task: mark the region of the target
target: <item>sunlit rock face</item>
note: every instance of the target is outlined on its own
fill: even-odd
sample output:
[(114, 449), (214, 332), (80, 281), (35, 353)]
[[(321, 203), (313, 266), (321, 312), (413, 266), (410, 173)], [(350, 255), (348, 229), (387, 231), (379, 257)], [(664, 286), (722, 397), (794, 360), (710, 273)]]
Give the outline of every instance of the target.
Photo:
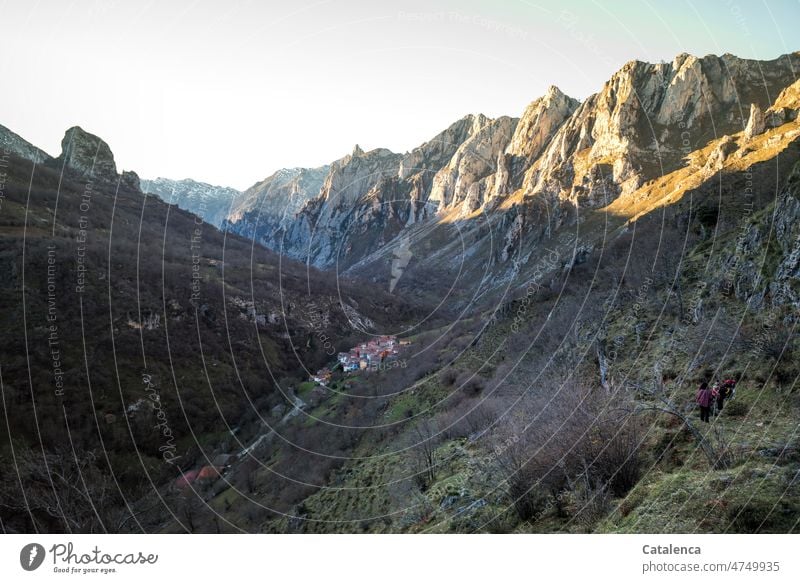
[[(532, 230), (543, 233), (581, 211), (604, 207), (624, 195), (630, 195), (646, 183), (686, 165), (688, 155), (723, 137), (742, 133), (744, 139), (751, 139), (768, 129), (794, 119), (799, 92), (792, 73), (800, 67), (799, 54), (789, 54), (772, 61), (753, 61), (729, 55), (698, 57), (681, 53), (673, 61), (653, 64), (633, 60), (622, 67), (597, 92), (580, 102), (551, 87), (525, 109), (520, 118), (467, 115), (418, 147), (402, 155), (381, 148), (365, 152), (357, 145), (351, 154), (322, 168), (283, 170), (250, 189), (226, 220), (227, 228), (251, 237), (267, 246), (319, 267), (350, 266), (377, 252), (402, 233), (420, 223), (441, 216), (471, 218), (505, 208), (507, 212), (520, 203), (536, 208), (513, 210), (514, 217), (529, 217), (521, 227), (520, 218), (500, 223), (514, 229), (506, 237), (515, 240)], [(717, 172), (733, 149), (741, 144), (718, 143), (716, 152), (705, 161), (705, 172)], [(548, 216), (546, 228), (530, 218), (543, 212)]]

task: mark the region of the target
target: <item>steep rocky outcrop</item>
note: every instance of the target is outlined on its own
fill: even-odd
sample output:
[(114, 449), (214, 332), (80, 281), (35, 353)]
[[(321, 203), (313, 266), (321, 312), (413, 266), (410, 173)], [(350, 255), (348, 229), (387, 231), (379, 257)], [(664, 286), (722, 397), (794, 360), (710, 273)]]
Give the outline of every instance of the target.
[(214, 226), (220, 227), (227, 218), (236, 199), (241, 197), (242, 193), (235, 189), (198, 182), (190, 179), (176, 180), (161, 177), (142, 181), (142, 191), (157, 196), (166, 202), (176, 205), (195, 214)]
[(744, 135), (745, 139), (751, 139), (755, 136), (763, 133), (766, 128), (766, 122), (763, 111), (754, 102), (750, 107), (750, 112), (747, 124), (744, 131)]
[(523, 172), (539, 157), (554, 135), (568, 117), (572, 115), (579, 105), (579, 101), (566, 95), (556, 86), (551, 86), (544, 96), (532, 102), (525, 110), (520, 119), (506, 152), (509, 157), (512, 184), (511, 189), (520, 188)]
[(795, 120), (800, 109), (800, 80), (797, 80), (782, 91), (773, 104), (766, 112), (767, 124), (771, 127), (775, 127)]
[(136, 172), (132, 171), (123, 171), (121, 175), (120, 180), (121, 184), (129, 188), (134, 190), (141, 191), (141, 182), (140, 178)]
[(514, 118), (500, 117), (487, 123), (459, 147), (447, 165), (440, 170), (434, 178), (429, 201), (438, 205), (440, 210), (461, 206), (463, 212), (468, 213), (478, 209), (488, 199), (496, 193), (494, 175), (498, 170), (498, 157), (502, 156), (511, 140), (518, 120)]
[(57, 161), (84, 179), (93, 179), (110, 182), (118, 178), (116, 165), (113, 154), (108, 144), (96, 135), (87, 132), (78, 126), (74, 126), (66, 131), (61, 143), (62, 151)]
[(775, 238), (780, 251), (777, 266), (771, 274), (772, 280), (769, 285), (770, 298), (773, 306), (790, 305), (797, 312), (800, 308), (800, 164), (797, 164), (776, 204), (775, 221)]
[(66, 131), (61, 143), (62, 151), (58, 158), (46, 161), (47, 164), (72, 177), (90, 183), (114, 184), (121, 188), (141, 192), (141, 182), (137, 172), (127, 171), (118, 172), (114, 156), (108, 144), (101, 138), (84, 130), (78, 126), (74, 126)]
[(408, 221), (409, 225), (432, 215), (439, 209), (438, 201), (428, 201), (436, 177), (441, 169), (448, 165), (464, 143), (471, 139), (489, 125), (492, 120), (482, 115), (466, 115), (430, 140), (405, 155), (400, 163), (399, 178), (409, 183), (409, 212)]
[(42, 163), (52, 158), (43, 151), (29, 143), (17, 134), (4, 126), (0, 125), (0, 155), (4, 155), (10, 153), (18, 156), (24, 159), (37, 163)]
[(447, 164), (462, 144), (469, 138), (473, 136), (489, 123), (489, 119), (482, 115), (467, 115), (450, 126), (422, 145), (415, 148), (404, 156), (400, 164), (399, 177), (405, 179), (422, 172), (435, 173)]
[(707, 178), (723, 168), (727, 159), (733, 152), (737, 151), (737, 145), (734, 139), (730, 136), (725, 136), (714, 146), (703, 167), (703, 173)]

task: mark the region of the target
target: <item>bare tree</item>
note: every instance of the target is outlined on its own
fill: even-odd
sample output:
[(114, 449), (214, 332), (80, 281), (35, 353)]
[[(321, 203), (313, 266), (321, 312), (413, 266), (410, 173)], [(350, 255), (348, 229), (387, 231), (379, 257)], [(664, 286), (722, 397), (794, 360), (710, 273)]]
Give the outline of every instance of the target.
[[(98, 467), (96, 455), (91, 451), (62, 450), (38, 452), (26, 447), (17, 447), (14, 452), (14, 460), (3, 460), (3, 466), (15, 469), (16, 479), (3, 480), (0, 484), (0, 507), (5, 515), (15, 516), (18, 520), (32, 522), (35, 529), (47, 532), (59, 531), (81, 533), (116, 532), (127, 515), (116, 485), (111, 475)], [(28, 526), (22, 526), (22, 530), (28, 530)]]
[(440, 441), (439, 433), (436, 426), (432, 420), (423, 420), (416, 424), (413, 433), (415, 443), (413, 449), (416, 475), (415, 478), (421, 490), (425, 490), (435, 481), (436, 475), (436, 450)]
[(492, 454), (506, 486), (506, 494), (522, 520), (535, 519), (548, 508), (553, 508), (564, 517), (570, 512), (583, 523), (594, 522), (607, 508), (611, 496), (624, 496), (640, 478), (642, 463), (638, 423), (633, 422), (630, 414), (621, 414), (616, 404), (626, 396), (618, 391), (611, 393), (569, 385), (565, 395), (554, 398), (550, 391), (540, 391), (532, 394), (509, 421), (496, 433)]

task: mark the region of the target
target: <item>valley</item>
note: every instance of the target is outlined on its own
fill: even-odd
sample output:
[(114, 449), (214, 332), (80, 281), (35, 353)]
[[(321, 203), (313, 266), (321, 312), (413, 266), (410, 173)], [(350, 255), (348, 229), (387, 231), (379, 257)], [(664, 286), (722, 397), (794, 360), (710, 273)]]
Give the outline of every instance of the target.
[[(2, 405), (9, 430), (0, 440), (0, 458), (16, 475), (0, 488), (0, 517), (7, 532), (520, 533), (792, 532), (800, 520), (799, 392), (800, 213), (800, 52), (767, 61), (681, 54), (668, 63), (628, 62), (594, 93), (579, 102), (553, 85), (516, 117), (468, 114), (409, 152), (359, 148), (321, 167), (280, 169), (244, 191), (192, 180), (146, 179), (118, 169), (110, 145), (78, 127), (68, 129), (56, 158), (0, 126), (3, 168), (0, 190), (0, 301), (4, 339), (0, 354)], [(694, 394), (702, 381), (735, 377), (737, 393), (708, 425), (699, 420)]]

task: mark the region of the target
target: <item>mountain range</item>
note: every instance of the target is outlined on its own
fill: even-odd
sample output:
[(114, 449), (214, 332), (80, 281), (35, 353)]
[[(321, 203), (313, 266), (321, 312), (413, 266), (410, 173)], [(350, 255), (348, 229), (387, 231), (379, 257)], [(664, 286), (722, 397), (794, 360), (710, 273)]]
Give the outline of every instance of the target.
[[(286, 255), (326, 270), (331, 268), (388, 279), (394, 241), (417, 241), (416, 232), (474, 219), (497, 225), (492, 261), (502, 265), (515, 255), (526, 255), (522, 238), (533, 244), (547, 231), (564, 226), (582, 211), (602, 208), (687, 165), (687, 156), (719, 138), (746, 130), (761, 132), (794, 119), (790, 90), (800, 57), (796, 52), (768, 62), (737, 58), (732, 55), (697, 57), (681, 53), (670, 63), (628, 62), (598, 92), (579, 102), (552, 86), (543, 96), (534, 100), (518, 118), (468, 115), (413, 150), (402, 155), (380, 148), (365, 153), (357, 145), (349, 155), (316, 169), (283, 169), (238, 195), (225, 189), (219, 201), (230, 210), (223, 221), (216, 212), (212, 223)], [(174, 190), (178, 199), (191, 196), (196, 187), (189, 182)], [(526, 220), (531, 212), (550, 214), (548, 222)], [(460, 262), (457, 254), (449, 253), (449, 262)], [(196, 203), (186, 203), (187, 210), (198, 211)]]

